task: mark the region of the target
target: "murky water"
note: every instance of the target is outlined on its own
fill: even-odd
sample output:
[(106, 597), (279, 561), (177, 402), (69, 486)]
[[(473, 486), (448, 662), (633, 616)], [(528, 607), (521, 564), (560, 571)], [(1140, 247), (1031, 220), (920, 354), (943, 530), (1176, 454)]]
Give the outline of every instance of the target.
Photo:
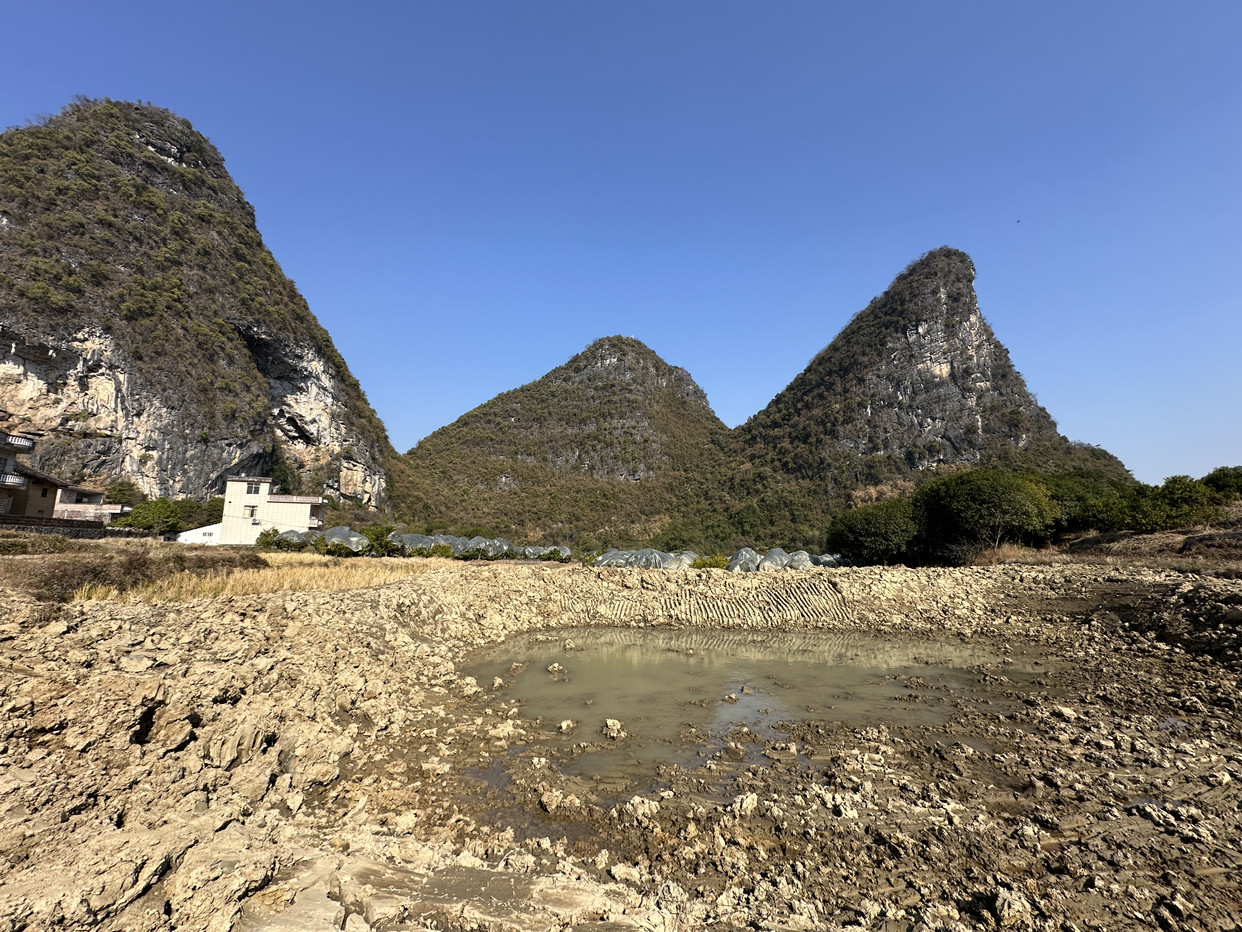
[[(519, 701), (522, 719), (533, 721), (540, 740), (574, 753), (566, 773), (595, 774), (636, 763), (675, 763), (689, 767), (724, 749), (739, 755), (778, 752), (785, 735), (782, 723), (806, 720), (842, 722), (862, 726), (884, 723), (935, 724), (945, 721), (959, 703), (997, 700), (996, 685), (984, 687), (985, 672), (1002, 673), (1014, 686), (1046, 670), (1037, 661), (1003, 655), (993, 648), (954, 641), (897, 643), (852, 635), (592, 628), (530, 634), (510, 640), (474, 658), (463, 672), (474, 676), (487, 693)], [(607, 719), (619, 721), (626, 736), (616, 740), (605, 734)], [(496, 676), (504, 683), (492, 689)]]

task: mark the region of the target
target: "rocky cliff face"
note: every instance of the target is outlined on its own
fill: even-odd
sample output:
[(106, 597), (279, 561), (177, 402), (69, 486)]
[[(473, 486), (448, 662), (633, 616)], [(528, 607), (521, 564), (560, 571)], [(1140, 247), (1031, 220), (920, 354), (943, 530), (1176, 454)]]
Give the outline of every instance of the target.
[(34, 465), (75, 481), (103, 483), (124, 476), (152, 495), (200, 497), (219, 493), (228, 474), (273, 474), (288, 488), (333, 495), (371, 506), (383, 500), (387, 478), (382, 459), (391, 452), (382, 426), (328, 336), (261, 241), (251, 207), (229, 176), (217, 150), (185, 121), (158, 107), (85, 100), (40, 125), (11, 130), (0, 136), (0, 423), (39, 439)]
[(369, 456), (365, 440), (349, 429), (342, 412), (344, 393), (332, 365), (308, 345), (270, 335), (251, 334), (247, 342), (264, 345), (268, 366), (279, 360), (280, 375), (267, 375), (267, 406), (258, 424), (243, 432), (212, 432), (201, 425), (179, 400), (151, 390), (132, 377), (129, 355), (113, 336), (97, 328), (89, 327), (31, 345), (16, 331), (0, 328), (0, 396), (0, 416), (12, 429), (39, 440), (31, 461), (46, 471), (80, 481), (103, 481), (123, 477), (136, 482), (148, 495), (198, 498), (221, 493), (228, 475), (283, 472), (284, 484), (371, 505), (384, 499), (386, 478), (375, 457)]
[(1124, 466), (1102, 451), (1075, 447), (1060, 435), (1047, 411), (1035, 401), (981, 312), (973, 286), (975, 269), (967, 254), (944, 247), (929, 253), (908, 267), (881, 296), (860, 312), (782, 393), (738, 431), (751, 458), (793, 478), (841, 484), (874, 483), (927, 467), (1027, 463), (1042, 469), (1088, 465), (1125, 474)]

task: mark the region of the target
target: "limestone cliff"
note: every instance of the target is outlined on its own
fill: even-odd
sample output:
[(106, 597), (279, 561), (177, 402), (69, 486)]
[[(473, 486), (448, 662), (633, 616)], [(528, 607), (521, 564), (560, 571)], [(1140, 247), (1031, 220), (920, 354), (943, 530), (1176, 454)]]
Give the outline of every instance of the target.
[(386, 478), (383, 459), (392, 452), (382, 426), (328, 335), (261, 240), (251, 207), (229, 176), (219, 152), (185, 120), (157, 107), (108, 101), (79, 101), (45, 122), (0, 135), (0, 423), (38, 439), (35, 465), (78, 482), (134, 479), (147, 494), (200, 497), (221, 492), (227, 474), (273, 473), (289, 488), (325, 493), (371, 506), (384, 500)]

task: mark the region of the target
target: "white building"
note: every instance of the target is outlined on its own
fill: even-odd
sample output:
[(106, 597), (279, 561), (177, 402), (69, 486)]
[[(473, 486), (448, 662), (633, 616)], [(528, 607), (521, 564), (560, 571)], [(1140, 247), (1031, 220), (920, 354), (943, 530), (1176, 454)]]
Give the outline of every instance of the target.
[(272, 479), (264, 477), (231, 477), (226, 484), (222, 523), (178, 534), (178, 542), (212, 544), (253, 545), (262, 531), (274, 528), (280, 531), (293, 530), (304, 532), (323, 528), (327, 503), (322, 497), (272, 494)]

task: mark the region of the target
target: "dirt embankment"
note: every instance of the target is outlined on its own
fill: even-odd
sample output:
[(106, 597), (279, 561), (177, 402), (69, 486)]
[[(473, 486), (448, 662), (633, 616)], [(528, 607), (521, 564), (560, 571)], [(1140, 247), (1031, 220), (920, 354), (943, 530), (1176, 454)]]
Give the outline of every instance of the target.
[[(385, 588), (155, 606), (88, 603), (41, 605), (0, 594), (0, 929), (326, 929), (803, 928), (942, 929), (1235, 928), (1239, 924), (1242, 757), (1238, 682), (1242, 584), (1160, 572), (1091, 567), (1004, 567), (963, 570), (861, 569), (761, 575), (453, 564)], [(556, 752), (504, 691), (471, 682), (457, 668), (470, 649), (528, 630), (589, 625), (860, 631), (895, 638), (949, 637), (1033, 648), (1049, 659), (1049, 673), (993, 711), (964, 704), (934, 733), (895, 714), (887, 727), (854, 728), (809, 720), (789, 725), (796, 754), (739, 732), (733, 744), (756, 743), (764, 763), (723, 750), (698, 770), (663, 769), (652, 786), (617, 803), (562, 770)], [(1005, 690), (1005, 670), (974, 671)]]

